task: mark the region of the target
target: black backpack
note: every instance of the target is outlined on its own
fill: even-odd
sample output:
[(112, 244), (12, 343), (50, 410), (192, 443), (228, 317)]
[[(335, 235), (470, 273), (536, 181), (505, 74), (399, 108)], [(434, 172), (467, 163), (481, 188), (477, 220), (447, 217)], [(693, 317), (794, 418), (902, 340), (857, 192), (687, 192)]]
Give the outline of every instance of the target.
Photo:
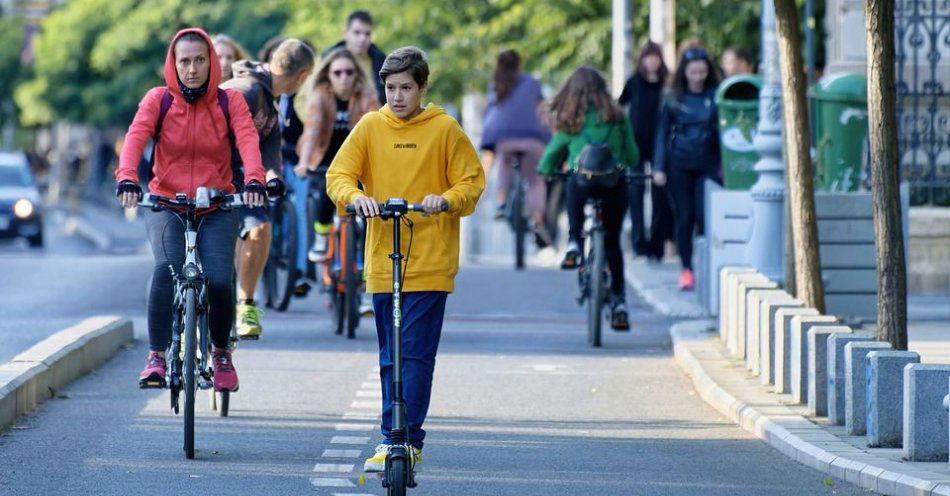
[(615, 124), (600, 143), (592, 141), (586, 134), (580, 133), (586, 141), (576, 160), (577, 176), (581, 186), (602, 189), (614, 188), (619, 180), (622, 173), (608, 143), (617, 126)]

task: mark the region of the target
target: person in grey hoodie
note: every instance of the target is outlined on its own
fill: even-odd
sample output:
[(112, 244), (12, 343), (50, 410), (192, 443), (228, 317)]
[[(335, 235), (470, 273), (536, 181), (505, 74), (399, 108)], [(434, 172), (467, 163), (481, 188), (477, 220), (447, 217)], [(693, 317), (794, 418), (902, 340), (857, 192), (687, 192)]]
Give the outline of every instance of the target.
[[(300, 40), (287, 39), (278, 46), (268, 64), (246, 60), (233, 64), (233, 78), (220, 86), (224, 88), (236, 90), (244, 97), (259, 135), (262, 159), (271, 193), (280, 196), (284, 188), (280, 173), (282, 164), (279, 116), (275, 101), (281, 94), (291, 94), (297, 91), (312, 71), (315, 62), (313, 51)], [(271, 242), (271, 227), (266, 210), (262, 207), (241, 209), (241, 227), (237, 253), (238, 281), (237, 330), (239, 337), (246, 339), (258, 339), (262, 331), (260, 320), (262, 313), (253, 300), (257, 282), (263, 273)], [(240, 157), (235, 157), (231, 167), (237, 171), (241, 170)]]

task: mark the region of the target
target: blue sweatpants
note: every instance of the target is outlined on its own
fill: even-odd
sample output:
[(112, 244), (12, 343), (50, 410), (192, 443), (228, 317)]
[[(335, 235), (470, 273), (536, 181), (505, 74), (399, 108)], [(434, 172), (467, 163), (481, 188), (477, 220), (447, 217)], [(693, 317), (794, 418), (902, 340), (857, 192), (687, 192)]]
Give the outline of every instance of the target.
[[(402, 323), (403, 385), (409, 441), (412, 446), (422, 450), (425, 432), (422, 428), (429, 406), (436, 355), (440, 339), (447, 297), (447, 292), (426, 291), (402, 293)], [(379, 358), (383, 403), (381, 431), (386, 443), (391, 443), (393, 399), (391, 388), (393, 369), (392, 351), (393, 321), (393, 302), (392, 293), (373, 294), (373, 299), (380, 353)]]

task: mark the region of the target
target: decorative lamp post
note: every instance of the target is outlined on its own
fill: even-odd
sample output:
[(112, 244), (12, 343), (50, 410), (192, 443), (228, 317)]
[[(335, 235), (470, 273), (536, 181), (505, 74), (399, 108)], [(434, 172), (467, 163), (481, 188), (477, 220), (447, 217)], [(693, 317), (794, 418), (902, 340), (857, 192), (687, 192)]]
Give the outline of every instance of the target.
[(780, 68), (776, 33), (774, 4), (772, 0), (763, 0), (761, 24), (763, 83), (759, 96), (759, 119), (754, 146), (760, 157), (754, 168), (758, 175), (758, 179), (751, 189), (750, 193), (753, 201), (752, 232), (746, 255), (747, 262), (768, 278), (777, 282), (783, 280), (784, 219), (783, 210), (784, 206), (785, 176), (782, 149), (782, 113)]

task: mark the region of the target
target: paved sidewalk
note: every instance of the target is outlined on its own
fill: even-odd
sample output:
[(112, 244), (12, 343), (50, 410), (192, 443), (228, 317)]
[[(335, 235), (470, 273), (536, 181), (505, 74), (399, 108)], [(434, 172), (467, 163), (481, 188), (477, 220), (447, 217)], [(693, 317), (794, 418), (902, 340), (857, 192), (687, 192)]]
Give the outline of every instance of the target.
[[(690, 377), (700, 396), (729, 419), (793, 459), (838, 478), (884, 494), (950, 494), (950, 464), (904, 462), (901, 449), (868, 449), (865, 436), (847, 436), (843, 426), (829, 426), (825, 418), (807, 417), (805, 406), (792, 404), (790, 395), (772, 394), (771, 388), (760, 385), (758, 379), (748, 375), (739, 360), (730, 357), (720, 342), (713, 320), (696, 320), (675, 324), (671, 329), (676, 361)], [(950, 296), (912, 296), (908, 301), (909, 324), (909, 348), (920, 353), (923, 362), (950, 362)], [(677, 270), (670, 264), (647, 264), (634, 261), (626, 274), (632, 286), (648, 291), (642, 296), (660, 312), (678, 311), (696, 305), (695, 294), (675, 290)]]

